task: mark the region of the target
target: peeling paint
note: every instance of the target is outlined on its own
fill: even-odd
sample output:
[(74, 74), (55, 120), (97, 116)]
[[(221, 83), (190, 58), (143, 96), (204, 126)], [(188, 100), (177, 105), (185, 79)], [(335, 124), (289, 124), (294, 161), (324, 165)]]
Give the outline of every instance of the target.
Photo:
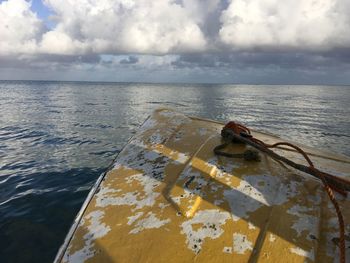
[(256, 229), (256, 228), (250, 221), (248, 224), (248, 229), (252, 230)]
[(159, 206), (159, 208), (163, 209), (169, 206), (170, 206), (170, 204), (162, 203), (161, 203), (157, 206)]
[(308, 214), (316, 208), (312, 208), (305, 207), (298, 205), (296, 205), (287, 210), (287, 213), (297, 216), (298, 218), (296, 219), (291, 227), (297, 232), (298, 236), (300, 236), (304, 230), (308, 232), (308, 238), (311, 234), (312, 235), (316, 237), (318, 236), (318, 228), (319, 218), (315, 216)]
[(150, 136), (149, 137), (147, 141), (148, 143), (152, 145), (159, 144), (163, 143), (165, 141), (166, 137), (162, 134), (159, 132), (157, 133), (155, 133)]
[(137, 175), (129, 176), (127, 180), (130, 183), (136, 181), (140, 183), (143, 187), (143, 193), (138, 191), (128, 192), (124, 194), (120, 195), (115, 194), (115, 190), (105, 187), (99, 191), (96, 195), (96, 206), (98, 207), (115, 206), (126, 205), (130, 206), (134, 206), (134, 210), (141, 209), (146, 206), (153, 206), (157, 197), (161, 194), (154, 191), (154, 189), (160, 185), (159, 181), (151, 177), (140, 174), (135, 174)]
[[(86, 225), (87, 232), (84, 237), (85, 244), (83, 248), (70, 255), (67, 253), (63, 259), (64, 262), (83, 262), (88, 259), (94, 256), (95, 252), (93, 248), (94, 244), (93, 241), (106, 235), (111, 229), (110, 227), (103, 223), (101, 221), (104, 215), (103, 211), (98, 210), (90, 213), (84, 218), (91, 223)], [(83, 222), (86, 226), (85, 221)]]
[[(255, 211), (255, 210), (264, 205), (269, 205), (268, 201), (265, 198), (264, 191), (267, 187), (263, 185), (258, 184), (265, 179), (260, 176), (248, 176), (244, 179), (249, 179), (249, 181), (245, 180), (242, 180), (237, 188), (233, 188), (229, 190), (224, 190), (224, 196), (230, 206), (232, 212), (233, 220), (237, 221), (241, 218), (246, 218), (249, 212)], [(271, 194), (271, 191), (277, 191), (274, 189), (267, 189)], [(272, 187), (276, 187), (274, 184)]]
[(143, 215), (143, 212), (137, 212), (135, 215), (128, 217), (128, 220), (127, 224), (130, 225), (131, 225), (138, 219)]
[(229, 190), (224, 190), (224, 197), (229, 204), (232, 212), (233, 221), (237, 221), (241, 218), (247, 218), (249, 212), (252, 212), (263, 206), (279, 205), (284, 203), (297, 194), (295, 188), (295, 184), (291, 183), (289, 187), (284, 184), (279, 177), (268, 175), (251, 175), (247, 176), (244, 176), (240, 182), (239, 186), (235, 188), (233, 187)]
[[(221, 212), (220, 210), (203, 210), (196, 213), (192, 219), (186, 221), (181, 225), (182, 229), (181, 233), (186, 234), (186, 241), (189, 249), (193, 250), (197, 254), (199, 253), (202, 247), (203, 242), (207, 239), (215, 239), (221, 236), (223, 233), (222, 225), (226, 224), (225, 223), (230, 217), (229, 213), (225, 212)], [(195, 230), (192, 226), (199, 224), (199, 228)]]
[(312, 248), (311, 251), (306, 251), (298, 247), (296, 248), (290, 248), (290, 250), (291, 252), (300, 256), (302, 256), (308, 258), (313, 261), (315, 260), (314, 257), (314, 252)]
[(234, 233), (233, 236), (233, 251), (238, 254), (245, 254), (247, 250), (253, 250), (253, 246), (252, 248), (253, 243), (248, 240), (246, 235), (241, 234), (237, 233)]
[(218, 199), (214, 201), (214, 205), (218, 206), (224, 203), (224, 200)]
[(191, 157), (184, 153), (179, 153), (176, 155), (178, 155), (176, 159), (174, 159), (175, 161), (180, 163), (181, 164), (185, 164), (189, 159)]
[(160, 154), (156, 152), (152, 151), (148, 151), (150, 152), (146, 152), (144, 155), (145, 161), (147, 160), (148, 161), (154, 161), (161, 156), (160, 155)]
[[(252, 163), (214, 156), (212, 150), (220, 140), (220, 130), (222, 126), (218, 124), (194, 120), (180, 114), (168, 111), (158, 111), (146, 121), (140, 130), (118, 156), (112, 168), (106, 175), (81, 218), (78, 228), (65, 251), (63, 262), (81, 262), (87, 260), (94, 262), (102, 262), (107, 260), (138, 262), (143, 257), (147, 257), (151, 261), (169, 261), (175, 253), (183, 261), (194, 261), (203, 262), (215, 256), (219, 261), (241, 259), (246, 262), (255, 254), (257, 262), (268, 256), (273, 262), (280, 261), (280, 253), (284, 251), (283, 260), (302, 262), (316, 259), (315, 250), (326, 262), (339, 261), (339, 251), (336, 241), (339, 236), (337, 219), (330, 201), (325, 201), (321, 183), (307, 175), (286, 168), (265, 158), (259, 163)], [(268, 139), (270, 144), (280, 139), (258, 133), (258, 139)], [(338, 200), (342, 207), (348, 207), (350, 197)], [(349, 213), (345, 211), (344, 220), (349, 226)], [(266, 231), (266, 237), (260, 239), (260, 231)], [(149, 236), (157, 247), (150, 247)], [(256, 243), (259, 238), (263, 243), (257, 247)], [(318, 219), (320, 214), (326, 214), (326, 218)], [(260, 250), (256, 255), (253, 247)]]
[(166, 219), (162, 220), (158, 219), (154, 213), (150, 212), (147, 218), (144, 218), (136, 222), (136, 227), (129, 232), (129, 233), (134, 234), (136, 234), (145, 229), (159, 228), (164, 225), (170, 222), (170, 219)]

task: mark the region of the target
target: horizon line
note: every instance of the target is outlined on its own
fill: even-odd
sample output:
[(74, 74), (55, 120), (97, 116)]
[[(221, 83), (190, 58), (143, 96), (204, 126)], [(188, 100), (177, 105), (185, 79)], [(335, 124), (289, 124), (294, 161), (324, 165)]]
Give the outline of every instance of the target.
[(135, 84), (158, 85), (162, 84), (175, 85), (249, 85), (262, 86), (266, 85), (271, 86), (286, 86), (290, 85), (295, 86), (350, 86), (350, 82), (349, 84), (321, 83), (261, 83), (227, 82), (171, 82), (154, 82), (146, 81), (148, 82), (134, 81), (111, 81), (89, 80), (53, 80), (31, 79), (0, 79), (0, 82), (54, 82), (73, 83), (77, 83), (81, 82), (86, 83), (114, 84)]

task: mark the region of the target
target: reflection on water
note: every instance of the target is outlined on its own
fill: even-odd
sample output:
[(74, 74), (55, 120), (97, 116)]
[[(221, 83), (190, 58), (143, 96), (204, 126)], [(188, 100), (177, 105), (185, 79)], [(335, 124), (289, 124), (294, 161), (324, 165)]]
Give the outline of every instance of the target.
[(224, 121), (237, 120), (250, 127), (276, 134), (285, 138), (320, 148), (350, 155), (350, 87), (320, 86), (253, 86), (231, 85), (174, 85), (75, 83), (43, 82), (0, 82), (0, 251), (2, 262), (51, 262), (79, 208), (88, 192), (89, 188), (143, 121), (155, 109), (161, 107), (170, 107), (187, 114)]

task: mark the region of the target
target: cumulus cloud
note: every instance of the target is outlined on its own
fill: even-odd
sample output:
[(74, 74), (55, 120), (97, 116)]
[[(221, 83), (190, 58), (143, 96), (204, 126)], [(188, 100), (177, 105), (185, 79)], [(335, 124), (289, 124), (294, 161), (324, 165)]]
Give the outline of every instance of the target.
[(200, 52), (226, 52), (230, 50), (268, 49), (297, 50), (328, 50), (340, 47), (350, 48), (350, 2), (346, 0), (262, 0), (258, 1), (244, 0), (161, 0), (157, 1), (141, 0), (103, 0), (99, 1), (79, 0), (44, 0), (44, 4), (49, 8), (55, 18), (56, 26), (48, 31), (44, 24), (30, 8), (32, 3), (24, 0), (7, 0), (0, 3), (0, 54), (20, 53), (37, 54), (58, 54), (69, 55), (99, 53), (119, 54), (123, 53), (146, 54), (156, 54)]
[(1, 40), (0, 51), (2, 55), (10, 52), (25, 53), (41, 53), (70, 55), (75, 54), (98, 53), (125, 53), (130, 52), (139, 53), (162, 54), (170, 52), (188, 52), (206, 50), (206, 40), (198, 24), (192, 19), (191, 14), (183, 5), (170, 0), (156, 1), (141, 0), (137, 1), (121, 0), (86, 1), (76, 0), (44, 0), (46, 4), (54, 14), (56, 26), (53, 30), (44, 32), (43, 21), (39, 20), (35, 13), (30, 10), (30, 2), (23, 0), (10, 0), (0, 3), (0, 34)]
[(0, 69), (11, 73), (11, 68), (23, 69), (27, 68), (39, 73), (43, 70), (62, 71), (84, 70), (109, 71), (114, 72), (121, 69), (137, 71), (151, 72), (167, 70), (169, 77), (175, 72), (184, 77), (188, 72), (197, 72), (200, 79), (208, 76), (208, 72), (230, 75), (232, 71), (239, 72), (246, 69), (246, 79), (249, 80), (250, 73), (262, 72), (268, 68), (273, 72), (293, 70), (298, 71), (315, 71), (344, 72), (350, 72), (350, 0), (161, 0), (154, 1), (144, 0), (42, 0), (51, 13), (50, 29), (45, 26), (47, 22), (39, 17), (31, 7), (31, 1), (21, 0), (5, 0), (0, 3)]
[(350, 47), (350, 2), (347, 0), (290, 0), (286, 1), (272, 0), (257, 1), (241, 0), (232, 0), (227, 10), (223, 11), (221, 18), (222, 26), (219, 33), (221, 40), (227, 45), (237, 49), (276, 47), (284, 49), (288, 48), (326, 50), (337, 47)]
[(105, 52), (121, 52), (152, 53), (183, 52), (198, 50), (204, 50), (206, 45), (206, 41), (204, 36), (198, 25), (192, 18), (184, 6), (180, 4), (170, 0), (155, 1), (143, 0), (134, 1), (130, 0), (109, 0), (95, 1), (67, 0), (46, 0), (45, 3), (55, 12), (58, 23), (54, 30), (46, 33), (43, 37), (43, 49), (49, 51), (50, 43), (62, 40), (62, 46), (57, 48), (68, 53), (83, 52), (81, 53), (92, 52), (98, 53)]
[(42, 21), (38, 18), (36, 14), (30, 10), (31, 3), (23, 0), (11, 0), (7, 1), (0, 2), (0, 55), (5, 55), (21, 53), (32, 53), (37, 52), (37, 47), (42, 35), (45, 31), (45, 27)]

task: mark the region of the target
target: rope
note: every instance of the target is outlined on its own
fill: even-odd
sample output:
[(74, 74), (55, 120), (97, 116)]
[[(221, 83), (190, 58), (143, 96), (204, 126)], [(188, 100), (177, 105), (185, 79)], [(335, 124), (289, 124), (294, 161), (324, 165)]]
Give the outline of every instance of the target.
[(246, 150), (242, 153), (238, 153), (234, 154), (221, 151), (223, 149), (229, 145), (229, 143), (224, 143), (220, 145), (219, 145), (214, 148), (214, 152), (216, 155), (223, 156), (230, 158), (242, 158), (247, 161), (260, 161), (260, 157), (258, 152), (251, 149), (248, 149)]
[[(308, 154), (296, 145), (286, 142), (280, 142), (273, 144), (267, 144), (251, 135), (250, 129), (243, 125), (235, 122), (228, 122), (220, 133), (227, 142), (214, 148), (214, 153), (228, 157), (242, 157), (242, 154), (231, 154), (219, 151), (225, 147), (231, 142), (242, 142), (248, 144), (261, 151), (267, 154), (274, 159), (281, 161), (294, 168), (312, 175), (320, 179), (323, 184), (327, 194), (331, 201), (335, 209), (338, 218), (340, 239), (339, 237), (340, 257), (340, 263), (346, 263), (345, 248), (345, 228), (343, 216), (338, 203), (335, 197), (333, 190), (337, 191), (344, 196), (346, 196), (346, 191), (350, 191), (350, 181), (321, 171), (316, 169)], [(294, 162), (284, 157), (279, 155), (271, 150), (269, 149), (275, 148), (282, 145), (293, 148), (304, 157), (308, 164), (308, 167)]]

